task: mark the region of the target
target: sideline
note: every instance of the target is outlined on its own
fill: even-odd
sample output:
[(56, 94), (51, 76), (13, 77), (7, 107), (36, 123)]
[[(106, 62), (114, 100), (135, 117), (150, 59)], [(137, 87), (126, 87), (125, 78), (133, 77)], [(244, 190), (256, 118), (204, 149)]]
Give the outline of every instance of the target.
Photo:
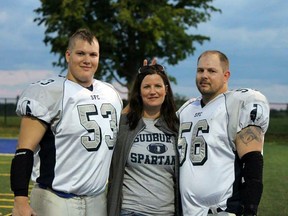
[(1, 156), (3, 154), (7, 155), (14, 154), (16, 149), (17, 143), (17, 138), (0, 138), (0, 152)]

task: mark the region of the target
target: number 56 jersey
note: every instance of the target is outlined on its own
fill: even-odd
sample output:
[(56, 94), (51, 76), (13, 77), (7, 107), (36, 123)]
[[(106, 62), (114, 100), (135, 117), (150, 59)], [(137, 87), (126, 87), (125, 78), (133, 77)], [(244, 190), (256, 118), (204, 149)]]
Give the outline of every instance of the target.
[(247, 126), (254, 125), (260, 127), (265, 134), (269, 121), (269, 106), (267, 100), (260, 92), (249, 89), (240, 89), (233, 91), (229, 91), (216, 97), (202, 108), (201, 103), (201, 97), (187, 101), (178, 111), (178, 115), (180, 120), (180, 129), (178, 143), (178, 148), (180, 156), (180, 188), (184, 215), (195, 216), (207, 215), (209, 209), (220, 209), (224, 211), (237, 212), (240, 205), (238, 188), (241, 182), (241, 169), (239, 157), (237, 156), (236, 147), (234, 142), (237, 133)]
[(63, 77), (55, 77), (55, 78), (44, 80), (31, 84), (22, 94), (19, 99), (17, 106), (16, 113), (22, 116), (32, 116), (46, 123), (49, 128), (40, 143), (40, 147), (34, 156), (34, 164), (32, 176), (32, 180), (58, 191), (80, 195), (97, 195), (104, 191), (107, 181), (112, 153), (118, 130), (118, 125), (122, 108), (122, 101), (117, 92), (110, 84), (96, 80), (93, 81), (93, 85), (89, 89), (82, 86)]

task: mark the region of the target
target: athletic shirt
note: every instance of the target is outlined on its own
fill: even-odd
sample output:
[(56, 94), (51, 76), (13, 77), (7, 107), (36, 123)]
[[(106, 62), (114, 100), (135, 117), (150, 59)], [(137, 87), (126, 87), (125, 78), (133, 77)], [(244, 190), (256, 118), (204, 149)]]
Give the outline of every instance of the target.
[(34, 165), (32, 175), (32, 180), (58, 191), (80, 195), (97, 195), (103, 192), (106, 186), (113, 149), (116, 139), (122, 105), (122, 101), (115, 89), (110, 84), (94, 80), (93, 83), (93, 89), (87, 89), (76, 83), (61, 77), (56, 77), (47, 80), (43, 80), (30, 85), (21, 95), (18, 102), (16, 111), (18, 115), (25, 116), (33, 116), (44, 122), (48, 125), (48, 129), (40, 143), (40, 147), (34, 156)]
[(175, 158), (175, 151), (173, 143), (175, 141), (171, 135), (165, 134), (156, 127), (154, 125), (157, 120), (143, 118), (144, 122), (146, 125), (145, 129), (139, 132), (135, 138), (129, 154), (125, 169), (123, 185), (123, 196), (122, 209), (133, 211), (148, 215), (174, 215), (175, 210), (174, 201), (174, 186)]
[(223, 210), (236, 211), (239, 206), (239, 200), (236, 196), (241, 178), (239, 172), (241, 168), (234, 141), (237, 133), (247, 126), (252, 125), (259, 126), (265, 134), (268, 127), (269, 117), (269, 106), (267, 100), (260, 92), (249, 89), (238, 89), (240, 90), (230, 91), (220, 95), (211, 101), (203, 107), (201, 105), (201, 98), (193, 99), (184, 104), (178, 111), (180, 122), (180, 128), (178, 145), (180, 156), (180, 191), (182, 196), (183, 214), (191, 216), (206, 216), (209, 209), (215, 209), (220, 208)]

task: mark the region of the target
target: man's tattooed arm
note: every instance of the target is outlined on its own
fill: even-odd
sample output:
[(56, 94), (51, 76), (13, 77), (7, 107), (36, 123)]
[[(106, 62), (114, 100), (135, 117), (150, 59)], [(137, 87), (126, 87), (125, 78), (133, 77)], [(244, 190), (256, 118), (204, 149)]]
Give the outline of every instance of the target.
[(247, 145), (254, 140), (258, 141), (256, 142), (261, 142), (262, 140), (262, 132), (261, 128), (253, 126), (251, 126), (242, 130), (239, 134), (239, 138), (242, 140), (243, 144)]
[(254, 126), (250, 126), (248, 127), (243, 129), (237, 134), (236, 139), (236, 147), (238, 154), (240, 158), (245, 154), (252, 151), (262, 151), (263, 149), (264, 135), (260, 127)]

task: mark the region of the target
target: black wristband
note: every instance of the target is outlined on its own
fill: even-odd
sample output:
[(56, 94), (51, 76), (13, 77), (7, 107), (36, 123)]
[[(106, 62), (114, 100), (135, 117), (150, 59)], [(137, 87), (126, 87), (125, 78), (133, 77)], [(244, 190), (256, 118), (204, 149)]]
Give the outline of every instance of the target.
[(258, 205), (247, 205), (245, 206), (244, 207), (244, 212), (243, 216), (255, 216), (257, 215)]
[(263, 185), (262, 181), (263, 177), (263, 157), (261, 153), (262, 152), (255, 151), (245, 154), (241, 159), (241, 160), (243, 164), (243, 177), (244, 181), (242, 185), (242, 187), (240, 191), (241, 197), (242, 202), (244, 206), (244, 216), (257, 215), (258, 206), (260, 202), (262, 194), (263, 189)]
[(28, 191), (29, 183), (32, 171), (33, 163), (33, 158), (34, 154), (32, 150), (28, 149), (17, 149), (11, 165), (10, 175), (10, 179), (11, 189), (13, 191), (15, 196), (28, 196)]

